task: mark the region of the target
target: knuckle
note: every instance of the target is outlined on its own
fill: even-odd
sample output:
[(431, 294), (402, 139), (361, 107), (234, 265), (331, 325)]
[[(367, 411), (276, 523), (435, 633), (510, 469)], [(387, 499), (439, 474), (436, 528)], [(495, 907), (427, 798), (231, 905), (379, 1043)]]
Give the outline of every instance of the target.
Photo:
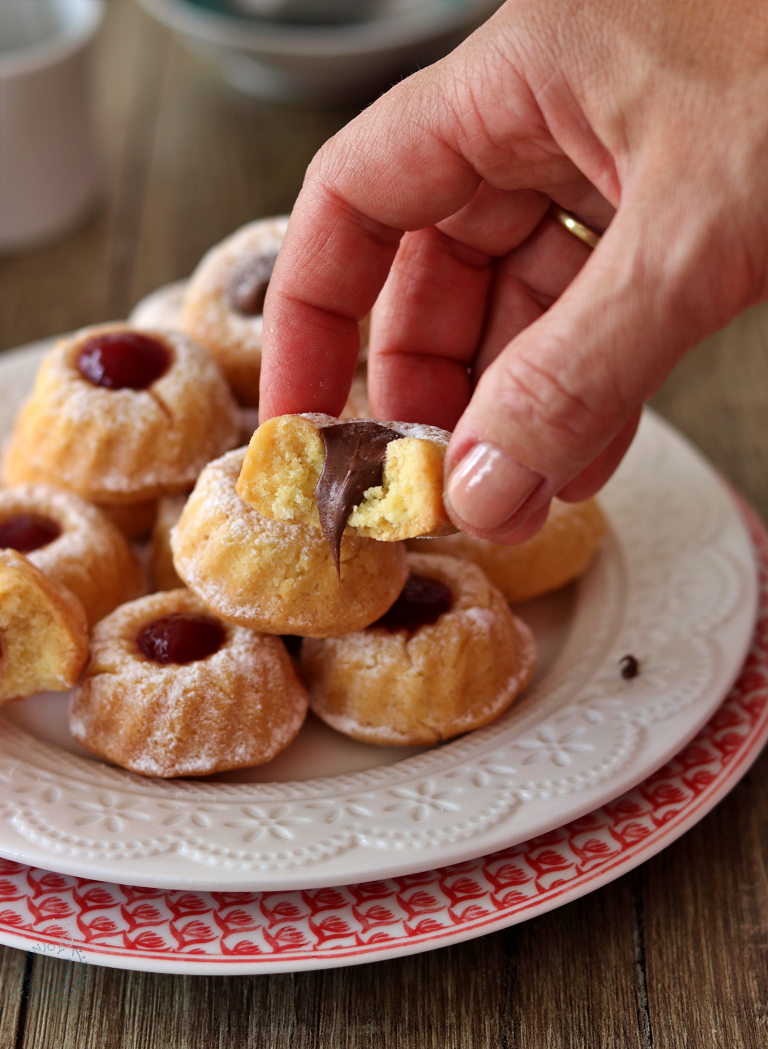
[(569, 371), (559, 371), (544, 362), (535, 360), (525, 355), (514, 355), (502, 370), (496, 395), (507, 417), (514, 420), (515, 428), (531, 445), (529, 452), (542, 466), (562, 468), (564, 452), (573, 466), (590, 460), (596, 451), (615, 430), (628, 410), (619, 388), (613, 383), (586, 386)]

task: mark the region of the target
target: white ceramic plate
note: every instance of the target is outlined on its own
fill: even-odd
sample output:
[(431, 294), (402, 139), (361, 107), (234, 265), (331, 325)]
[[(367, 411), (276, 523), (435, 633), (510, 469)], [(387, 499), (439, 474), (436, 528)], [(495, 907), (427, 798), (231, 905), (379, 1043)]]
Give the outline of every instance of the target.
[[(346, 740), (313, 720), (277, 761), (241, 778), (262, 782), (150, 781), (88, 758), (66, 735), (66, 699), (42, 696), (6, 707), (0, 720), (0, 854), (19, 862), (87, 878), (176, 889), (284, 891), (401, 876), (485, 855), (562, 826), (625, 792), (669, 760), (706, 722), (736, 677), (747, 650), (756, 613), (757, 587), (753, 548), (745, 526), (722, 483), (694, 449), (653, 414), (647, 412), (631, 452), (602, 496), (611, 532), (580, 586), (523, 609), (544, 648), (544, 671), (524, 698), (496, 723), (453, 742), (418, 753), (373, 748)], [(0, 364), (0, 386), (5, 391), (0, 432), (27, 391), (44, 346), (10, 353)], [(629, 682), (620, 676), (619, 660), (629, 652), (640, 660), (641, 674)]]
[(760, 554), (761, 605), (753, 643), (739, 680), (702, 730), (670, 762), (631, 791), (567, 825), (497, 853), (418, 874), (330, 888), (276, 892), (194, 892), (132, 887), (71, 877), (0, 859), (0, 942), (37, 954), (120, 968), (169, 973), (235, 975), (321, 969), (396, 958), (457, 943), (514, 925), (563, 905), (610, 882), (663, 849), (702, 818), (734, 786), (757, 757), (768, 736), (768, 535), (758, 519), (742, 506)]

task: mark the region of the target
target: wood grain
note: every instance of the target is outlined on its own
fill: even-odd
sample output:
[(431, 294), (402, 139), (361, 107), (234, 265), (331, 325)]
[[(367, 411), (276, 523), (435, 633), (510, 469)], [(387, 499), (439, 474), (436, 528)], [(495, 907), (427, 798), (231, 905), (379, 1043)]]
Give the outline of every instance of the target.
[(287, 976), (237, 977), (175, 977), (88, 968), (87, 979), (75, 980), (76, 964), (49, 958), (36, 959), (26, 1019), (24, 1047), (165, 1049), (168, 1045), (202, 1049), (248, 1046), (303, 1049), (331, 1046), (335, 1049), (464, 1049), (468, 1046), (623, 1046), (641, 1049), (632, 937), (633, 887), (626, 879), (535, 922), (465, 944), (397, 961)]
[(276, 107), (242, 96), (222, 83), (210, 69), (175, 43), (166, 31), (141, 12), (131, 0), (110, 0), (104, 29), (97, 51), (95, 72), (97, 107), (104, 155), (105, 193), (99, 210), (84, 228), (50, 247), (25, 256), (0, 260), (0, 350), (88, 324), (125, 317), (137, 300), (162, 283), (188, 276), (206, 249), (239, 226), (255, 217), (289, 211), (300, 187), (306, 167), (319, 146), (354, 114), (352, 110), (317, 110)]
[(25, 976), (27, 976), (27, 956), (24, 952), (0, 945), (0, 1048), (16, 1046), (18, 1033), (24, 1029), (27, 1003), (26, 996)]
[(768, 517), (768, 340), (768, 302), (745, 312), (727, 328), (711, 337), (694, 350), (680, 363), (651, 403), (687, 435), (725, 476), (750, 500), (764, 519)]
[(742, 1049), (768, 1045), (768, 847), (765, 816), (768, 811), (768, 755), (763, 755), (736, 790), (682, 840), (641, 869), (647, 946), (649, 1006), (655, 1034), (654, 1049), (705, 1045)]
[[(768, 761), (765, 755), (730, 796), (696, 828), (637, 871), (573, 904), (501, 933), (412, 958), (316, 973), (251, 977), (174, 977), (78, 965), (53, 958), (34, 957), (29, 969), (29, 993), (25, 995), (25, 953), (0, 947), (0, 1049), (168, 1049), (172, 1047), (286, 1049), (582, 1049), (760, 1049), (768, 1044)], [(125, 314), (139, 298), (162, 283), (187, 275), (207, 247), (250, 218), (289, 210), (309, 161), (319, 145), (351, 116), (351, 112), (278, 108), (235, 94), (127, 0), (111, 0), (96, 69), (106, 175), (104, 204), (87, 226), (63, 242), (31, 255), (0, 261), (0, 348)], [(698, 348), (680, 365), (653, 401), (656, 407), (684, 431), (764, 515), (768, 515), (768, 305), (750, 311)]]

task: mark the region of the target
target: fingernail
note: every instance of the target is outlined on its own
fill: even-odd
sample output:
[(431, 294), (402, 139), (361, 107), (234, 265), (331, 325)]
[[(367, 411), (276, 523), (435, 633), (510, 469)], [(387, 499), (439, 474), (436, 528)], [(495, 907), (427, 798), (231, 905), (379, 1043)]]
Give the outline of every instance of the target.
[(483, 442), (474, 446), (462, 459), (449, 478), (446, 495), (449, 503), (461, 521), (479, 530), (486, 530), (496, 528), (508, 520), (543, 481), (542, 476), (530, 470), (507, 455), (494, 445)]

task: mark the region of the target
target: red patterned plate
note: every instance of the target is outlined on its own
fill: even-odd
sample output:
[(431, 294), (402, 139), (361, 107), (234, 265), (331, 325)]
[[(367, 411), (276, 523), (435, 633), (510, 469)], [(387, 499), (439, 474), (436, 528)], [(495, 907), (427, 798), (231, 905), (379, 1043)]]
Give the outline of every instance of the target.
[(340, 887), (284, 892), (197, 892), (139, 888), (65, 876), (0, 859), (0, 941), (24, 950), (115, 967), (158, 972), (226, 975), (318, 969), (387, 959), (448, 945), (504, 928), (564, 904), (613, 880), (666, 847), (710, 811), (748, 770), (768, 737), (768, 534), (753, 513), (743, 508), (759, 557), (760, 609), (752, 646), (739, 680), (706, 726), (676, 757), (633, 790), (560, 829), (485, 857), (415, 875)]

